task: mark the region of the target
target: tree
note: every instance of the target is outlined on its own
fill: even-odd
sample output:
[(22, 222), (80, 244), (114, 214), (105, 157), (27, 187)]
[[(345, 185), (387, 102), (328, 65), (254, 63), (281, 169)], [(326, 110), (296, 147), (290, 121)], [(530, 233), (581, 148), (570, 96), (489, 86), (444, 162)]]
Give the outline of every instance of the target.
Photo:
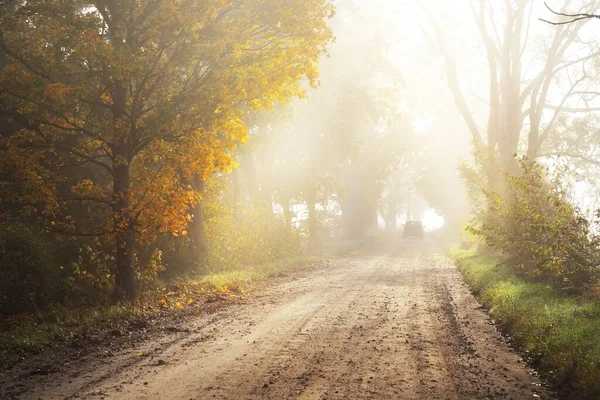
[[(0, 114), (9, 117), (23, 128), (2, 143), (2, 170), (7, 171), (8, 165), (19, 170), (40, 170), (35, 180), (22, 182), (25, 191), (14, 191), (11, 203), (25, 204), (39, 181), (53, 202), (45, 217), (47, 229), (72, 234), (93, 235), (113, 239), (115, 247), (116, 286), (119, 297), (130, 298), (136, 295), (135, 247), (137, 241), (151, 240), (159, 233), (187, 234), (187, 223), (197, 217), (187, 211), (201, 200), (198, 191), (188, 183), (202, 181), (215, 172), (231, 169), (231, 153), (236, 142), (248, 140), (241, 105), (256, 109), (270, 108), (274, 102), (304, 95), (299, 83), (304, 77), (314, 86), (317, 81), (317, 61), (332, 37), (325, 20), (333, 14), (333, 6), (326, 0), (312, 0), (300, 2), (275, 0), (230, 1), (102, 0), (80, 2), (12, 0), (0, 5), (0, 48), (8, 59), (8, 64), (0, 73)], [(59, 214), (72, 202), (85, 203), (92, 214), (99, 209), (108, 209), (110, 217), (98, 219), (97, 224), (83, 231), (76, 230), (76, 223), (66, 216), (59, 220)], [(88, 175), (66, 191), (60, 190), (54, 181), (60, 181), (67, 169), (90, 165), (97, 173)], [(35, 206), (32, 214), (42, 213)]]
[[(430, 11), (425, 9), (430, 18), (433, 34), (429, 39), (432, 46), (438, 50), (444, 59), (449, 86), (454, 96), (458, 108), (472, 135), (474, 144), (478, 147), (486, 146), (490, 152), (498, 150), (503, 168), (514, 173), (518, 167), (514, 155), (519, 153), (522, 136), (528, 127), (526, 155), (531, 159), (535, 159), (562, 112), (569, 111), (569, 100), (578, 95), (592, 79), (586, 72), (586, 64), (599, 55), (600, 51), (592, 42), (577, 51), (573, 51), (573, 44), (579, 42), (578, 34), (586, 21), (582, 19), (568, 25), (558, 27), (552, 34), (550, 45), (538, 52), (532, 48), (532, 11), (535, 3), (530, 0), (521, 0), (506, 3), (500, 7), (487, 0), (471, 0), (470, 4), (479, 35), (485, 49), (490, 78), (489, 97), (489, 109), (486, 144), (482, 130), (478, 127), (465, 99), (457, 77), (456, 65), (439, 23)], [(593, 1), (581, 6), (582, 11), (594, 9), (599, 2)], [(524, 71), (526, 65), (538, 65), (536, 73)], [(500, 17), (506, 24), (499, 30), (498, 23)], [(552, 98), (560, 98), (559, 104), (551, 104)], [(571, 5), (572, 0), (566, 0), (563, 9)], [(569, 83), (560, 84), (561, 80)]]
[[(410, 132), (406, 124), (401, 127), (398, 123), (398, 94), (402, 88), (398, 70), (387, 55), (392, 40), (380, 32), (381, 27), (365, 14), (371, 6), (348, 0), (339, 4), (337, 17), (331, 24), (340, 37), (331, 48), (331, 57), (323, 60), (321, 66), (322, 87), (317, 92), (311, 93), (308, 101), (296, 102), (291, 123), (280, 127), (276, 122), (271, 126), (275, 135), (280, 137), (265, 152), (274, 156), (266, 163), (267, 157), (258, 157), (265, 166), (259, 176), (272, 178), (275, 197), (286, 215), (290, 202), (302, 203), (296, 210), (306, 213), (300, 219), (305, 223), (306, 233), (313, 245), (326, 234), (339, 235), (341, 230), (345, 235), (359, 237), (368, 229), (377, 225), (378, 207), (389, 177), (407, 147), (404, 139)], [(265, 189), (270, 182), (266, 179), (261, 181), (261, 188)], [(291, 220), (291, 213), (287, 212), (287, 219)], [(366, 27), (357, 31), (356, 26)]]

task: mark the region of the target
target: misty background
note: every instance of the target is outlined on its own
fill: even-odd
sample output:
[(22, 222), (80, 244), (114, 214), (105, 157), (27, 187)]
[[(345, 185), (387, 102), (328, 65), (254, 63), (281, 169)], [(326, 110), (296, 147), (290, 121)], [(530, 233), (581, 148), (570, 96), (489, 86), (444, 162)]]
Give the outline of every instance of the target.
[[(289, 213), (296, 224), (305, 224), (307, 229), (328, 230), (327, 235), (344, 233), (357, 237), (374, 228), (395, 229), (406, 219), (423, 220), (427, 230), (448, 229), (457, 231), (468, 221), (469, 207), (465, 188), (458, 175), (460, 163), (472, 163), (472, 138), (464, 116), (457, 107), (455, 91), (459, 92), (480, 135), (486, 138), (490, 114), (490, 72), (483, 34), (502, 45), (507, 22), (507, 5), (523, 11), (519, 34), (519, 65), (512, 65), (517, 78), (512, 77), (520, 94), (548, 68), (557, 69), (544, 84), (546, 107), (536, 116), (538, 124), (548, 131), (546, 142), (536, 157), (553, 170), (564, 171), (570, 198), (580, 207), (594, 209), (597, 201), (597, 126), (594, 121), (597, 59), (589, 57), (598, 51), (594, 22), (578, 28), (560, 41), (561, 53), (552, 61), (548, 51), (556, 42), (557, 27), (541, 20), (556, 17), (541, 1), (485, 2), (430, 1), (422, 4), (393, 1), (340, 1), (331, 23), (336, 39), (321, 62), (320, 88), (308, 91), (308, 99), (293, 101), (254, 127), (257, 142), (242, 151), (238, 174), (250, 186), (241, 190), (242, 196), (257, 190), (273, 200), (275, 213)], [(527, 136), (531, 126), (529, 111), (531, 99), (524, 99), (518, 126), (522, 136), (514, 154), (527, 155)], [(595, 2), (551, 1), (547, 5), (556, 10), (593, 9)], [(575, 129), (583, 123), (587, 127), (586, 145), (577, 142)], [(485, 6), (484, 27), (478, 26), (480, 4)], [(449, 67), (459, 83), (454, 88), (448, 81)], [(314, 227), (309, 222), (313, 214), (318, 216)], [(445, 57), (451, 58), (451, 68)]]

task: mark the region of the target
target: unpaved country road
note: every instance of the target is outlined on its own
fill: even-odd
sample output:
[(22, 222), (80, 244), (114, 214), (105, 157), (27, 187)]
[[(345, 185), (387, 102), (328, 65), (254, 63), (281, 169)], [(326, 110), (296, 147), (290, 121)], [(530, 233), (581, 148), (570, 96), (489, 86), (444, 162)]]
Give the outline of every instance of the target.
[(30, 389), (20, 397), (30, 399), (78, 398), (133, 399), (484, 399), (552, 399), (541, 383), (508, 345), (472, 296), (453, 265), (433, 242), (427, 241), (396, 241), (381, 244), (369, 254), (333, 261), (328, 268), (271, 288), (267, 292), (252, 296), (245, 303), (225, 308), (209, 316), (199, 318), (190, 323), (190, 332), (157, 338), (109, 358), (63, 367), (60, 373), (25, 384)]

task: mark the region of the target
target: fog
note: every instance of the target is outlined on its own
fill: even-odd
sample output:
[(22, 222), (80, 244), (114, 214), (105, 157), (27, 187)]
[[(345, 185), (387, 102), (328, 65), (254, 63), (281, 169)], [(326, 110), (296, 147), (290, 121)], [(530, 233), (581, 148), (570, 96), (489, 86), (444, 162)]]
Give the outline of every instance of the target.
[(600, 393), (600, 301), (600, 0), (0, 0), (0, 367), (0, 392), (11, 398), (340, 398), (585, 398)]
[[(291, 206), (297, 226), (310, 219), (311, 210), (328, 224), (338, 219), (339, 226), (320, 227), (330, 235), (343, 231), (351, 235), (360, 235), (375, 228), (395, 230), (406, 220), (423, 220), (430, 231), (445, 227), (456, 230), (469, 220), (469, 206), (464, 185), (459, 177), (458, 165), (473, 163), (473, 136), (464, 114), (457, 106), (457, 96), (461, 96), (475, 129), (483, 140), (487, 140), (492, 104), (490, 98), (490, 67), (482, 32), (502, 51), (505, 42), (514, 38), (505, 35), (508, 15), (503, 1), (484, 1), (483, 29), (478, 23), (480, 2), (439, 0), (423, 2), (380, 1), (340, 1), (331, 23), (336, 39), (320, 63), (320, 87), (307, 89), (307, 97), (282, 106), (274, 114), (265, 116), (254, 129), (257, 137), (267, 130), (269, 138), (256, 145), (252, 158), (254, 167), (241, 162), (240, 174), (248, 174), (249, 169), (259, 168), (260, 188), (274, 190), (275, 210), (281, 214)], [(514, 146), (514, 154), (528, 155), (527, 142), (533, 116), (540, 128), (549, 125), (548, 142), (557, 142), (568, 121), (581, 117), (581, 113), (556, 112), (556, 108), (594, 109), (596, 79), (588, 72), (596, 70), (596, 60), (585, 57), (597, 50), (595, 27), (581, 25), (570, 39), (556, 38), (556, 31), (569, 29), (539, 20), (560, 18), (540, 1), (519, 1), (512, 5), (522, 19), (519, 33), (519, 55), (498, 80), (500, 87), (518, 79), (516, 90), (528, 97), (527, 86), (536, 83), (548, 68), (557, 70), (534, 94), (545, 91), (543, 100), (550, 106), (534, 116), (530, 113), (533, 97), (524, 99), (515, 127), (520, 138)], [(571, 195), (576, 203), (588, 206), (595, 202), (596, 187), (588, 182), (596, 176), (595, 167), (588, 164), (585, 177), (576, 171), (566, 171)], [(547, 6), (556, 10), (594, 9), (595, 2), (552, 1)], [(538, 157), (542, 162), (556, 170), (569, 161), (549, 148), (552, 157)], [(553, 62), (550, 66), (548, 53), (557, 43), (565, 47)], [(448, 62), (444, 55), (451, 59), (457, 84), (454, 89), (449, 81)], [(503, 92), (500, 101), (506, 103), (514, 101)], [(501, 57), (498, 53), (495, 68), (503, 69)], [(592, 97), (575, 93), (590, 92)], [(581, 150), (587, 154), (594, 149)]]
[[(262, 8), (236, 1), (208, 12), (196, 2), (170, 9), (168, 18), (159, 18), (160, 8), (148, 10), (156, 20), (128, 21), (140, 41), (129, 43), (112, 21), (103, 6), (88, 2), (74, 3), (54, 13), (35, 4), (17, 2), (7, 9), (5, 26), (18, 30), (2, 43), (2, 105), (7, 172), (17, 165), (16, 174), (6, 174), (14, 207), (5, 212), (12, 218), (33, 215), (44, 234), (60, 226), (61, 234), (102, 238), (95, 246), (110, 255), (115, 247), (128, 250), (116, 255), (124, 270), (130, 271), (138, 246), (162, 241), (158, 247), (176, 260), (189, 250), (191, 260), (209, 258), (212, 250), (224, 252), (236, 243), (248, 243), (235, 260), (241, 263), (254, 245), (245, 236), (278, 238), (285, 242), (317, 244), (327, 239), (367, 237), (377, 231), (400, 232), (408, 221), (421, 221), (426, 231), (456, 234), (469, 225), (478, 229), (497, 217), (498, 204), (506, 205), (519, 180), (538, 174), (538, 183), (590, 220), (599, 195), (599, 55), (597, 18), (576, 17), (596, 10), (599, 1), (476, 0), (450, 1), (341, 0), (333, 2), (313, 0), (288, 7), (276, 2)], [(33, 189), (47, 194), (32, 212), (29, 205)], [(46, 186), (22, 178), (36, 167)], [(108, 64), (106, 45), (124, 47)], [(66, 15), (84, 24), (51, 25)], [(119, 219), (123, 218), (128, 243), (121, 246)], [(184, 51), (173, 52), (165, 38), (171, 35)], [(35, 156), (22, 150), (23, 143), (43, 149)], [(140, 23), (153, 25), (152, 36), (136, 30)], [(181, 31), (184, 17), (189, 19), (189, 31)], [(96, 71), (97, 81), (90, 81), (88, 68)], [(540, 208), (529, 213), (540, 216), (545, 211)], [(29, 14), (40, 16), (37, 22), (29, 20)], [(19, 38), (31, 37), (25, 45)], [(67, 38), (64, 29), (74, 30)]]

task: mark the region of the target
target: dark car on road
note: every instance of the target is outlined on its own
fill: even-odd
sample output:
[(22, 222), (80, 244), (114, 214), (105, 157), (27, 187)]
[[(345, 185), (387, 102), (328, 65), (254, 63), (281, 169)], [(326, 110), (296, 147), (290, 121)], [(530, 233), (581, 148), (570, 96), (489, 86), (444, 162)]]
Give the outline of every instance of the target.
[(421, 221), (407, 221), (404, 227), (402, 238), (410, 238), (423, 239), (424, 233), (423, 225)]

